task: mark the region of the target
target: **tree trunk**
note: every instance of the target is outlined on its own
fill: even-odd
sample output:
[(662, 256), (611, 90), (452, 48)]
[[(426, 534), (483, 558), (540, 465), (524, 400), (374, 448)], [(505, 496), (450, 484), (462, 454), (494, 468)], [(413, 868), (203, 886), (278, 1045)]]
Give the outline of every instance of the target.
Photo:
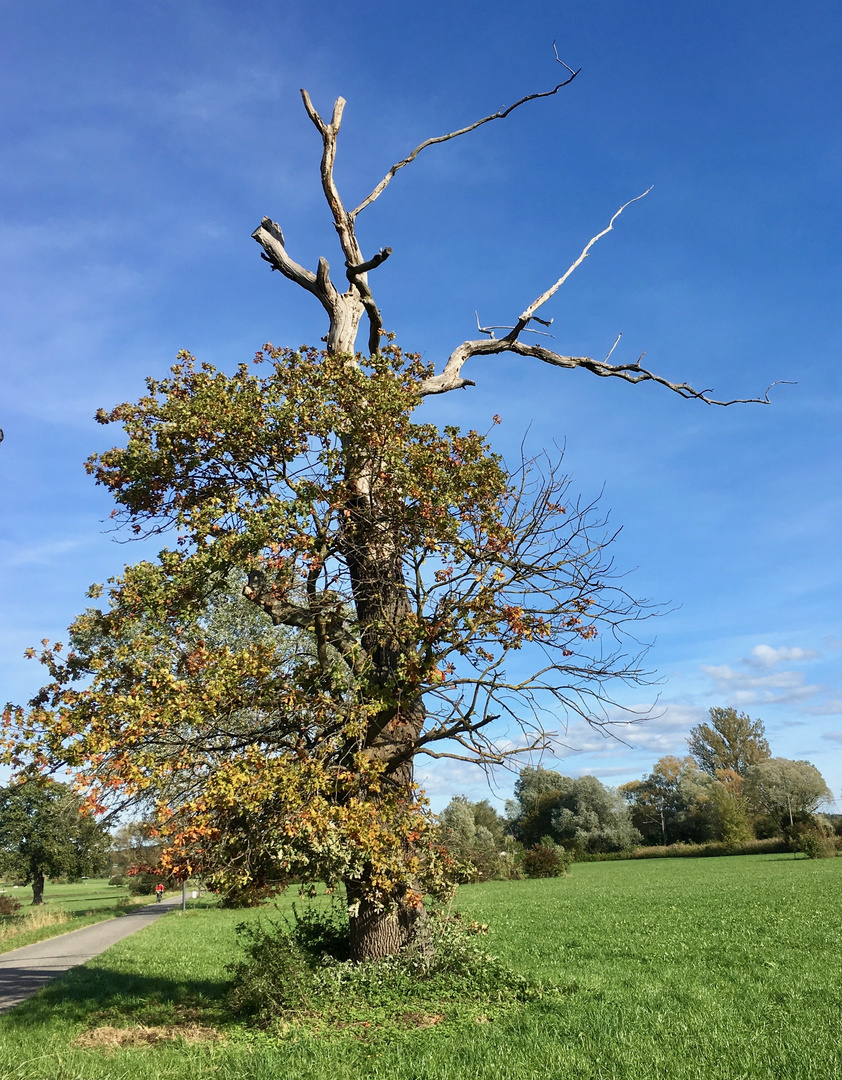
[(375, 961), (408, 949), (427, 954), (431, 947), (427, 912), (422, 904), (412, 905), (403, 898), (397, 898), (392, 908), (381, 908), (361, 896), (363, 889), (359, 881), (350, 881), (345, 883), (348, 899), (354, 913), (350, 915), (350, 941), (351, 959), (357, 963)]
[(45, 875), (40, 869), (34, 871), (32, 881), (33, 897), (32, 906), (43, 904), (43, 896), (45, 880)]

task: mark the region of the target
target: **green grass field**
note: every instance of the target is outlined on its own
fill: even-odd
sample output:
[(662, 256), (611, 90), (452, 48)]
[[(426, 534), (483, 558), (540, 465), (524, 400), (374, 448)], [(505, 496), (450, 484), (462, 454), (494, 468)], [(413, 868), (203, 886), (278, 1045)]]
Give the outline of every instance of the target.
[[(0, 1020), (0, 1076), (7, 1080), (270, 1080), (289, 1075), (315, 1080), (358, 1078), (413, 1080), (587, 1078), (641, 1080), (660, 1078), (812, 1080), (842, 1078), (842, 917), (839, 906), (842, 860), (809, 861), (784, 855), (576, 864), (570, 878), (461, 887), (456, 904), (469, 916), (490, 924), (488, 947), (524, 973), (560, 988), (559, 994), (497, 1014), (460, 1015), (429, 1027), (379, 1030), (375, 1024), (314, 1036), (300, 1028), (274, 1040), (239, 1023), (225, 1008), (226, 964), (235, 954), (235, 924), (255, 914), (208, 909), (169, 915), (85, 967), (72, 972)], [(216, 1029), (225, 1041), (197, 1043), (175, 1042), (113, 1050), (73, 1046), (83, 1031), (105, 1027), (180, 1025), (192, 1023)]]
[(8, 885), (0, 885), (0, 890), (17, 899), (23, 907), (13, 915), (0, 917), (0, 953), (10, 950), (113, 917), (135, 906), (147, 903), (155, 897), (130, 898), (126, 888), (109, 886), (107, 879), (89, 879), (75, 884), (59, 885), (48, 882), (44, 894), (44, 904), (35, 908), (31, 907), (32, 891), (30, 886), (15, 889)]

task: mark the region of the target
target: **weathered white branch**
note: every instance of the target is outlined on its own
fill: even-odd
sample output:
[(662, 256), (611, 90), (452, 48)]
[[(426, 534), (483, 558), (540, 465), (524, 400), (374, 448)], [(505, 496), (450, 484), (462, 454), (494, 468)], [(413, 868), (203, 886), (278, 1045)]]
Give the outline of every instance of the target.
[(614, 365), (588, 357), (577, 357), (558, 354), (538, 344), (528, 344), (510, 336), (502, 339), (465, 341), (451, 354), (442, 372), (423, 381), (418, 388), (419, 396), (428, 396), (476, 385), (474, 381), (461, 377), (461, 368), (471, 357), (509, 352), (538, 359), (553, 366), (571, 369), (581, 367), (600, 377), (617, 377), (631, 383), (651, 381), (663, 386), (685, 398), (701, 400), (707, 404), (725, 406), (740, 403), (770, 403), (769, 392), (773, 386), (790, 382), (786, 380), (777, 380), (768, 387), (763, 397), (744, 399), (719, 400), (709, 396), (710, 389), (696, 390), (687, 383), (675, 383), (642, 367), (641, 358), (634, 363)]
[(592, 247), (609, 232), (613, 231), (614, 223), (628, 206), (642, 199), (652, 190), (652, 186), (640, 195), (628, 201), (615, 212), (606, 228), (591, 238), (579, 256), (561, 277), (547, 290), (528, 306), (520, 316), (519, 321), (525, 327), (537, 309), (550, 299), (584, 261), (588, 256)]
[(323, 152), (321, 164), (322, 187), (329, 206), (345, 257), (349, 264), (356, 265), (363, 263), (364, 259), (356, 239), (353, 224), (353, 215), (349, 215), (343, 204), (334, 180), (334, 169), (337, 138), (346, 101), (340, 96), (335, 103), (331, 123), (326, 125), (313, 106), (307, 90), (301, 89), (301, 95), (307, 112), (322, 137), (323, 143)]
[[(337, 138), (346, 101), (338, 97), (328, 124), (314, 107), (306, 89), (301, 91), (304, 107), (322, 139), (321, 181), (345, 258), (348, 291), (340, 293), (330, 279), (327, 260), (320, 259), (316, 275), (289, 258), (280, 226), (266, 217), (253, 235), (264, 249), (264, 258), (285, 276), (316, 296), (330, 315), (330, 328), (326, 340), (330, 352), (354, 356), (359, 319), (365, 311), (369, 321), (369, 353), (379, 352), (383, 321), (368, 283), (367, 274), (388, 259), (392, 248), (384, 248), (367, 261), (363, 256), (355, 234), (355, 216), (378, 198), (399, 170), (412, 162), (424, 148), (464, 135), (493, 120), (502, 119), (527, 102), (554, 95), (579, 75), (565, 64), (570, 76), (550, 90), (527, 95), (513, 104), (456, 131), (425, 140), (403, 160), (395, 164), (362, 203), (351, 212), (345, 209), (334, 180)], [(769, 403), (768, 392), (761, 398), (716, 400), (707, 389), (698, 391), (686, 383), (674, 383), (642, 367), (642, 356), (632, 364), (610, 364), (610, 360), (619, 341), (619, 335), (603, 361), (557, 353), (538, 344), (525, 344), (519, 340), (522, 333), (539, 333), (528, 326), (532, 320), (548, 327), (551, 322), (540, 318), (535, 313), (553, 296), (587, 258), (595, 244), (613, 229), (616, 221), (628, 206), (646, 196), (651, 188), (619, 207), (604, 229), (591, 238), (564, 274), (524, 309), (514, 326), (479, 326), (479, 331), (490, 335), (490, 340), (465, 341), (452, 353), (440, 374), (429, 377), (417, 389), (422, 397), (476, 384), (460, 374), (465, 363), (474, 356), (511, 352), (563, 368), (582, 367), (601, 377), (616, 377), (632, 383), (653, 381), (683, 396), (722, 406), (737, 403)], [(493, 336), (496, 330), (508, 331), (499, 341)]]
[(368, 283), (367, 272), (382, 264), (391, 253), (391, 248), (383, 248), (371, 259), (364, 258), (355, 234), (355, 217), (358, 212), (377, 198), (396, 172), (411, 161), (427, 146), (457, 137), (495, 119), (504, 118), (525, 102), (555, 94), (578, 74), (561, 61), (556, 51), (556, 60), (570, 72), (570, 77), (549, 91), (527, 95), (512, 105), (461, 130), (428, 140), (395, 166), (361, 206), (349, 213), (344, 205), (335, 182), (334, 171), (338, 135), (346, 102), (341, 96), (335, 101), (330, 122), (326, 122), (315, 108), (308, 92), (302, 88), (301, 95), (306, 112), (322, 138), (323, 150), (320, 171), (323, 191), (331, 213), (344, 256), (349, 289), (341, 294), (330, 280), (327, 261), (320, 258), (317, 275), (289, 259), (280, 226), (266, 217), (252, 235), (264, 249), (264, 257), (273, 267), (317, 297), (329, 314), (330, 326), (326, 341), (330, 352), (354, 355), (359, 322), (364, 310), (369, 320), (368, 349), (371, 354), (379, 352), (382, 332), (382, 318)]
[(294, 282), (312, 293), (317, 294), (316, 275), (300, 265), (289, 257), (286, 251), (284, 236), (279, 224), (265, 216), (251, 235), (263, 248), (265, 253), (263, 257), (272, 267)]
[(505, 337), (496, 340), (491, 331), (505, 327), (480, 327), (477, 316), (478, 329), (485, 333), (492, 333), (490, 340), (474, 340), (463, 342), (450, 356), (442, 372), (423, 381), (417, 390), (421, 396), (429, 396), (475, 385), (474, 381), (461, 377), (462, 367), (471, 357), (509, 352), (538, 359), (553, 366), (567, 368), (581, 367), (601, 377), (617, 377), (631, 383), (651, 381), (662, 385), (683, 397), (700, 400), (708, 404), (724, 406), (739, 403), (769, 403), (768, 393), (771, 387), (785, 380), (772, 383), (762, 398), (722, 400), (711, 398), (709, 389), (698, 391), (686, 383), (675, 383), (641, 367), (642, 355), (636, 362), (629, 364), (612, 364), (608, 363), (622, 335), (617, 336), (604, 361), (598, 361), (590, 357), (577, 357), (559, 354), (539, 344), (527, 344), (519, 340), (519, 335), (528, 330), (528, 323), (533, 319), (545, 325), (550, 324), (534, 315), (536, 311), (556, 293), (588, 256), (592, 247), (614, 227), (614, 223), (628, 206), (644, 197), (651, 191), (651, 187), (640, 195), (628, 201), (615, 212), (606, 228), (590, 239), (578, 257), (558, 280), (523, 311), (516, 324)]

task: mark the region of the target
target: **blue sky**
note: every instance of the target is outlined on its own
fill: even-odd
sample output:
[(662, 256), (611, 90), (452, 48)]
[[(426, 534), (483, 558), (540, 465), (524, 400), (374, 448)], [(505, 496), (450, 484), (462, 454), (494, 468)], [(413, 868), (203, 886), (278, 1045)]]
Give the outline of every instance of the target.
[[(557, 768), (617, 783), (641, 775), (664, 753), (684, 753), (687, 731), (714, 705), (733, 705), (763, 719), (775, 754), (814, 761), (838, 796), (842, 787), (842, 617), (840, 613), (840, 196), (842, 175), (841, 10), (821, 2), (538, 2), (317, 4), (172, 0), (134, 4), (0, 1), (0, 140), (0, 363), (2, 367), (0, 473), (0, 699), (26, 700), (41, 682), (40, 670), (21, 654), (43, 637), (56, 638), (85, 603), (84, 591), (142, 554), (105, 531), (110, 502), (83, 473), (82, 461), (113, 438), (91, 419), (96, 408), (140, 396), (144, 375), (164, 373), (181, 347), (225, 369), (249, 358), (260, 344), (315, 342), (325, 331), (319, 308), (262, 262), (250, 234), (264, 214), (282, 223), (292, 257), (307, 265), (340, 257), (317, 183), (319, 142), (297, 95), (303, 85), (324, 114), (339, 93), (347, 99), (336, 177), (351, 206), (422, 139), (454, 129), (558, 80), (550, 43), (582, 74), (559, 95), (422, 155), (359, 220), (359, 236), (367, 252), (389, 244), (395, 253), (373, 280), (387, 326), (403, 345), (438, 363), (475, 331), (474, 310), (488, 323), (508, 323), (561, 273), (622, 203), (651, 186), (548, 307), (558, 351), (604, 356), (621, 330), (617, 358), (645, 357), (653, 370), (731, 398), (760, 395), (777, 379), (770, 406), (705, 407), (653, 386), (631, 387), (505, 355), (473, 363), (477, 387), (424, 405), (431, 418), (486, 430), (493, 413), (503, 416), (494, 445), (513, 457), (526, 430), (530, 449), (563, 444), (576, 491), (601, 498), (621, 531), (613, 554), (632, 591), (673, 609), (651, 626), (658, 686), (619, 694), (624, 703), (645, 709), (659, 696), (659, 716), (630, 734), (631, 748), (571, 726)], [(435, 806), (457, 791), (483, 797), (484, 780), (454, 764), (425, 776)]]

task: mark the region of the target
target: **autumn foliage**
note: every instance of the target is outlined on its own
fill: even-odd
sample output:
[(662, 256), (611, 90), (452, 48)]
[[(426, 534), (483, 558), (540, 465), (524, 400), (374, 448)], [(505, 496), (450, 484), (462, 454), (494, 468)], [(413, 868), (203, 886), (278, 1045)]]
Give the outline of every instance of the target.
[[(610, 579), (601, 522), (568, 497), (566, 478), (550, 462), (524, 463), (510, 473), (480, 434), (416, 421), (417, 387), (430, 369), (394, 347), (356, 363), (312, 349), (293, 351), (267, 347), (229, 376), (182, 354), (167, 379), (150, 381), (144, 398), (97, 415), (102, 424), (122, 424), (128, 442), (89, 460), (88, 469), (116, 500), (114, 515), (138, 535), (172, 532), (176, 541), (154, 561), (139, 562), (90, 596), (106, 600), (73, 622), (69, 647), (45, 642), (40, 657), (51, 678), (29, 709), (6, 709), (6, 758), (19, 767), (70, 766), (92, 809), (134, 799), (154, 804), (167, 845), (164, 864), (177, 876), (203, 869), (223, 888), (267, 887), (287, 879), (344, 881), (360, 904), (418, 903), (420, 892), (445, 874), (423, 799), (413, 783), (413, 762), (420, 753), (489, 764), (545, 743), (559, 707), (592, 718), (611, 677), (635, 678), (640, 672), (615, 646), (622, 623), (641, 611)], [(234, 618), (220, 634), (212, 613), (235, 581), (251, 620)], [(519, 657), (523, 649), (537, 648), (539, 662), (530, 666)]]

